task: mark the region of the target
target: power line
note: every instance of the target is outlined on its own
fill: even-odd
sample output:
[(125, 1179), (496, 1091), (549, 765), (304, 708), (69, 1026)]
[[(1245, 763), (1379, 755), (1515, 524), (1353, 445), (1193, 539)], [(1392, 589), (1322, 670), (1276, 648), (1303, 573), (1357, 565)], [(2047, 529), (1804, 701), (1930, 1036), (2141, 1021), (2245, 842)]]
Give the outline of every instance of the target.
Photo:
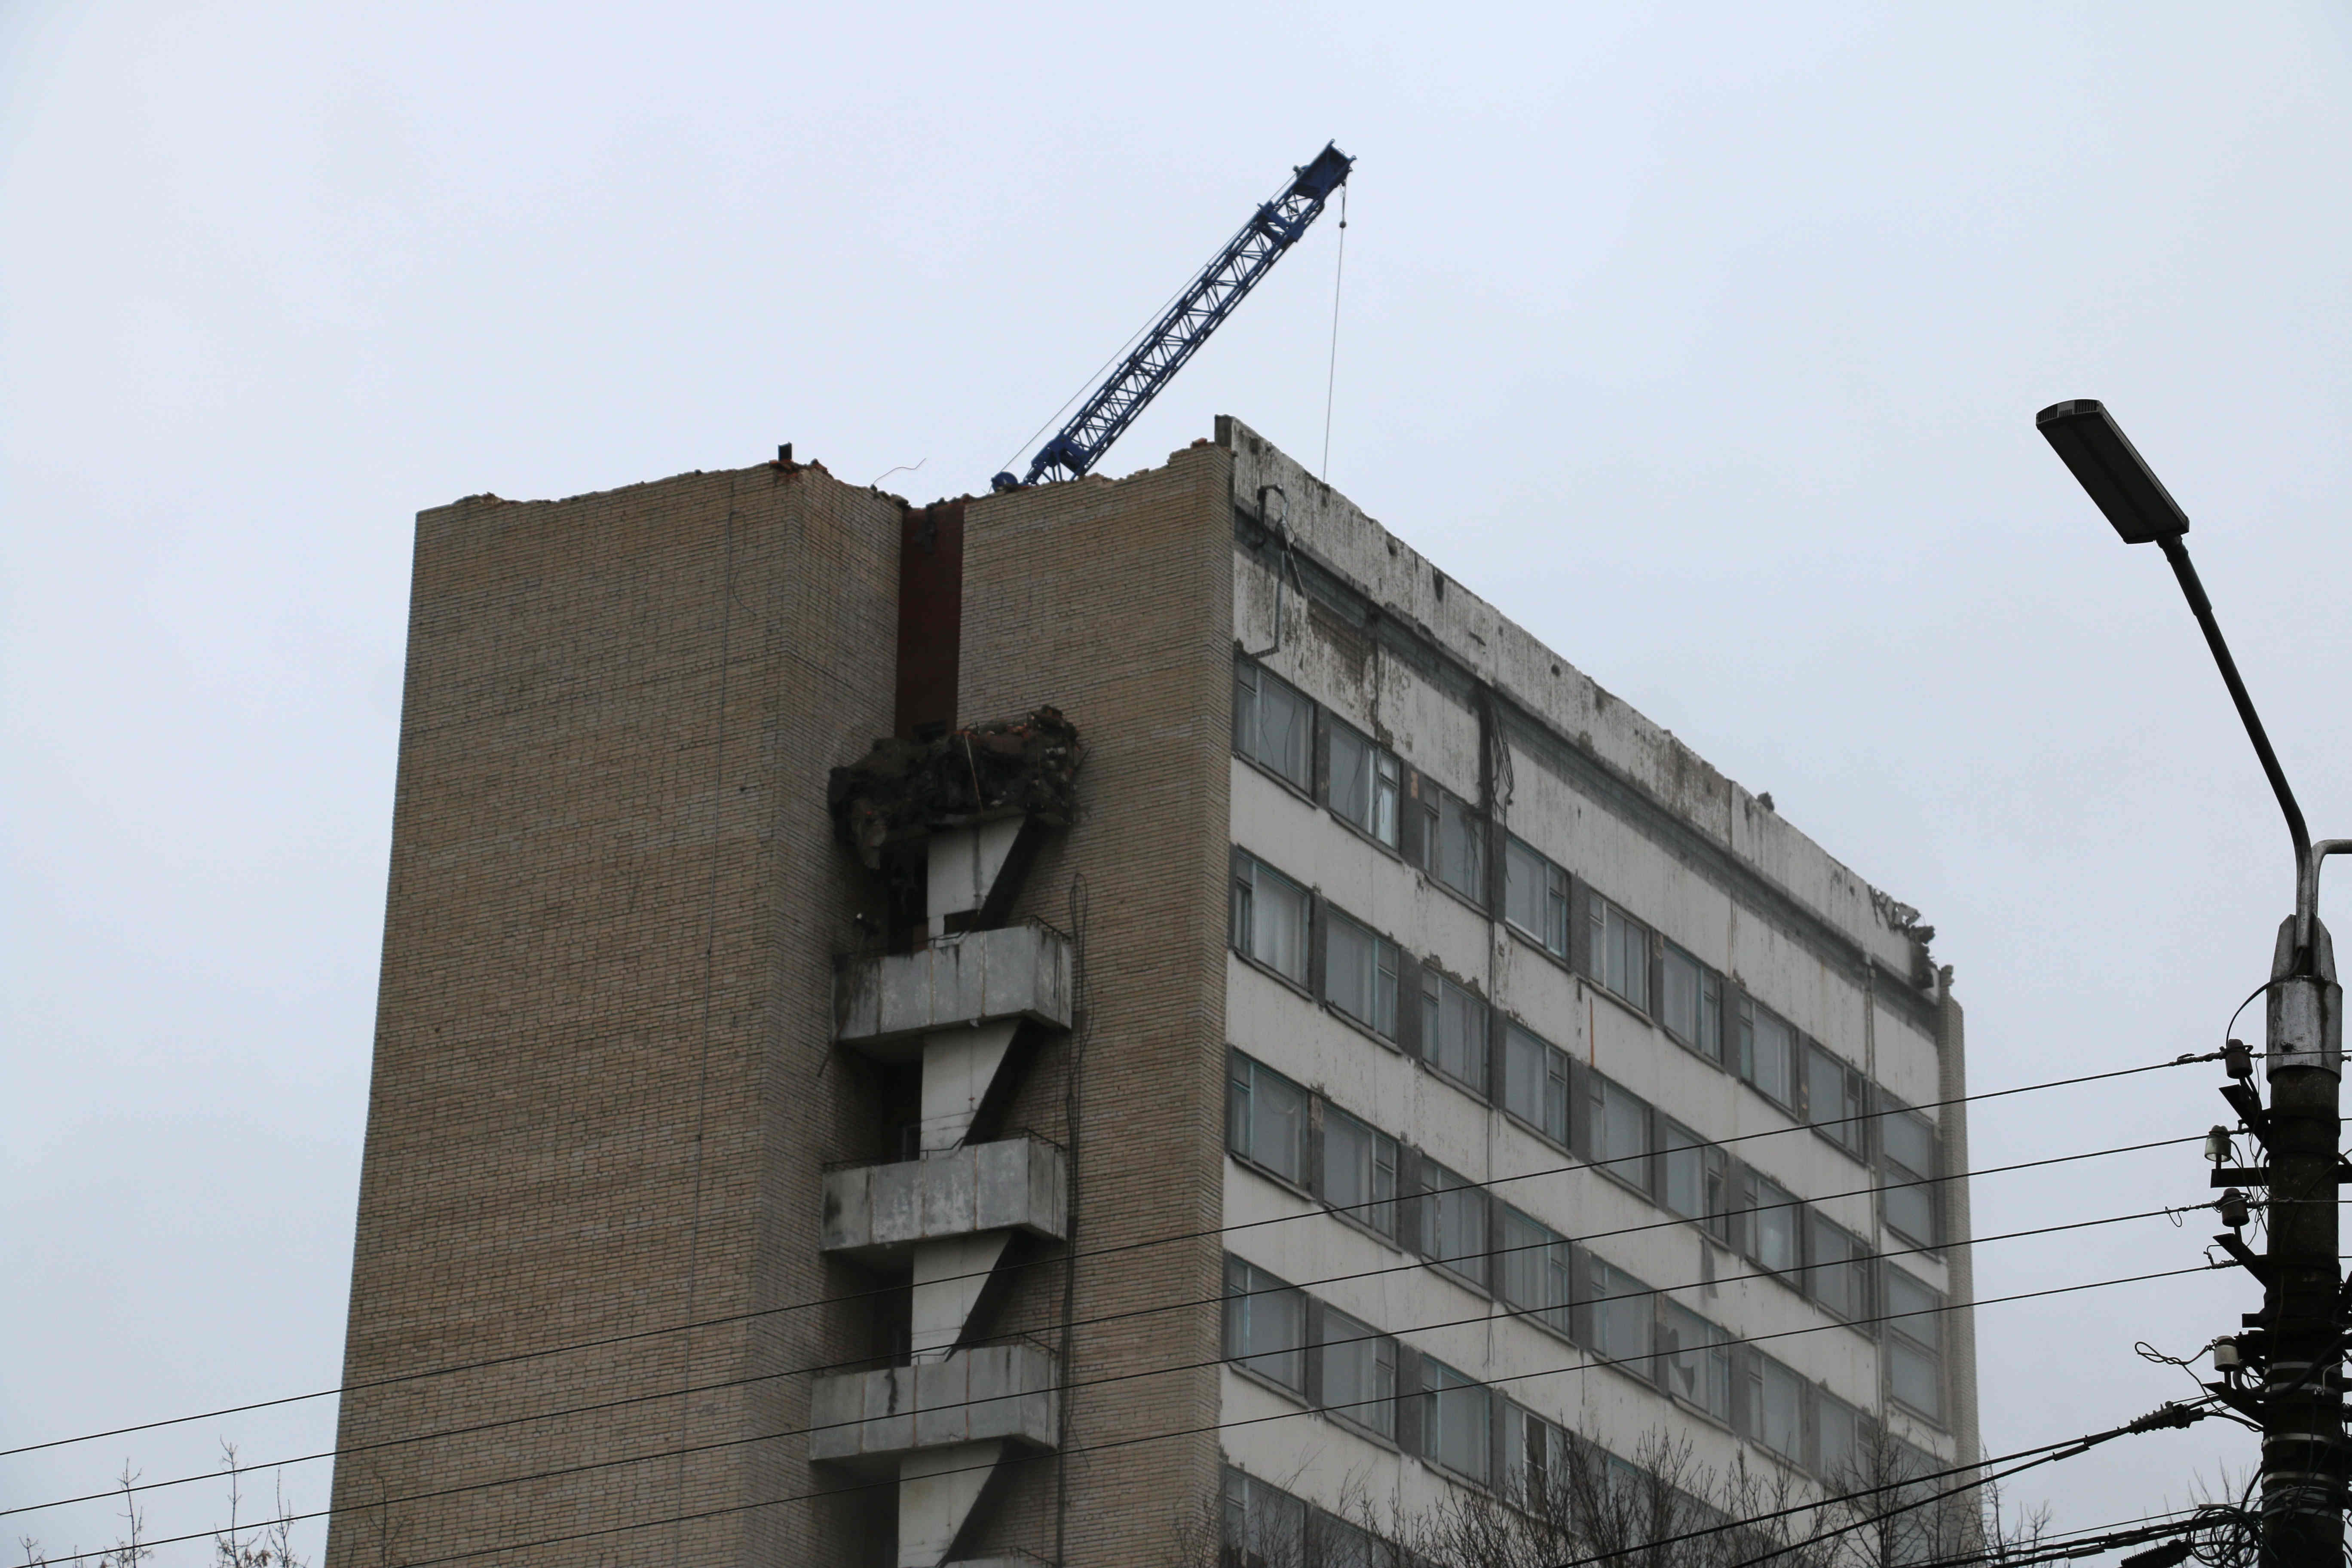
[[(866, 1364), (872, 1357), (857, 1357), (780, 1369), (682, 1389), (665, 1390), (583, 1405), (568, 1406), (459, 1427), (389, 1438), (243, 1467), (247, 1468), (267, 1468), (349, 1457), (380, 1448), (467, 1435), (569, 1415), (599, 1413), (635, 1405), (740, 1387), (788, 1377), (820, 1373)], [(1965, 1247), (2174, 1214), (2176, 1209), (2166, 1208), (1984, 1237), (1975, 1237), (1936, 1247), (1916, 1247), (1870, 1255), (1880, 1259), (1946, 1250), (1949, 1247)], [(1491, 1258), (1565, 1243), (1586, 1245), (1592, 1241), (1693, 1223), (1678, 1217), (1581, 1235), (1490, 1249), (1485, 1256)], [(1088, 1327), (1156, 1313), (1213, 1305), (1236, 1298), (1235, 1292), (1221, 1291), (1214, 1296), (1188, 1299), (1076, 1320), (1070, 1327)], [(1293, 1281), (1270, 1289), (1302, 1289), (1420, 1269), (1431, 1266), (1428, 1259), (1412, 1258), (1379, 1268)], [(1758, 1279), (1781, 1278), (1769, 1269), (1593, 1298), (1587, 1304)], [(2195, 1141), (2193, 1137), (2042, 1159), (1990, 1168), (1962, 1175), (1998, 1173)], [(112, 1489), (105, 1492), (0, 1510), (0, 1517), (97, 1500), (113, 1495)], [(153, 1483), (141, 1489), (151, 1491), (219, 1479), (231, 1473), (225, 1468)], [(1877, 1188), (1863, 1188), (1812, 1200), (1792, 1200), (1788, 1204), (1759, 1205), (1742, 1214), (1764, 1213), (1769, 1209), (1799, 1206), (1805, 1201), (1822, 1202), (1875, 1192)], [(1841, 1320), (1825, 1327), (1848, 1326), (1878, 1320)], [(1954, 1303), (1937, 1310), (1952, 1310), (1973, 1303)], [(1021, 1337), (1016, 1333), (991, 1337), (998, 1339)], [(1237, 1294), (1242, 1297), (1267, 1292), (1245, 1291)], [(526, 1359), (525, 1354), (504, 1360)]]
[[(602, 1469), (608, 1469), (782, 1440), (859, 1423), (856, 1421), (821, 1424), (717, 1440), (702, 1444), (659, 1449), (642, 1454), (593, 1461), (386, 1499), (359, 1506), (362, 1508), (389, 1507), (466, 1493), (560, 1479)], [(1727, 1337), (1712, 1342), (1708, 1348), (1757, 1343), (1826, 1331), (1836, 1328), (1922, 1317), (1967, 1309), (2125, 1284), (2142, 1282), (2209, 1271), (2205, 1265), (2191, 1268), (2049, 1288), (1978, 1301), (1947, 1303), (1944, 1307), (1923, 1311), (1882, 1314), (1867, 1319), (1847, 1320), (1751, 1336)], [(1202, 1361), (1158, 1365), (1055, 1385), (1051, 1392), (1066, 1394), (1070, 1392), (1205, 1369), (1242, 1359), (1221, 1355)], [(1588, 1354), (1580, 1362), (1557, 1364), (1529, 1372), (1483, 1380), (1486, 1386), (1492, 1387), (1540, 1378), (1570, 1375), (1584, 1376), (1596, 1367), (1617, 1364)], [(1331, 1344), (1429, 1332), (1489, 1321), (1491, 1314), (1482, 1314), (1323, 1342)], [(1111, 1447), (1125, 1446), (1125, 1442), (1156, 1440), (1318, 1412), (1325, 1407), (1304, 1406), (1272, 1416), (1247, 1418), (1108, 1445)], [(120, 1489), (110, 1491), (8, 1510), (6, 1513), (20, 1513), (77, 1502), (99, 1500), (116, 1495)], [(1696, 1283), (1638, 1292), (1626, 1292), (1595, 1300), (1623, 1300), (1663, 1293), (1666, 1290), (1699, 1288)], [(948, 1402), (926, 1408), (938, 1412), (992, 1401), (983, 1398)], [(329, 1516), (332, 1508), (294, 1517), (289, 1522), (299, 1522)], [(140, 1488), (140, 1491), (152, 1491), (190, 1480), (214, 1478), (196, 1477)], [(271, 1462), (262, 1461), (246, 1468), (271, 1468)], [(1084, 1446), (1065, 1450), (1073, 1454), (1090, 1451)], [(279, 1465), (307, 1461), (296, 1459), (275, 1462)], [(825, 1496), (828, 1492), (812, 1492), (803, 1497)], [(463, 1433), (447, 1433), (430, 1436), (456, 1436)], [(678, 1521), (658, 1520), (655, 1524)], [(778, 1502), (801, 1500), (781, 1498)], [(842, 1487), (830, 1491), (857, 1489)], [(2079, 1228), (2079, 1225), (2054, 1228)], [(330, 1457), (322, 1454), (306, 1458)], [(675, 1392), (663, 1397), (677, 1397)]]
[[(160, 1428), (511, 1363), (521, 1361), (625, 1343), (669, 1333), (687, 1332), (892, 1294), (895, 1285), (609, 1335), (372, 1379), (1, 1449), (0, 1458)], [(1325, 1208), (1308, 1213), (1176, 1233), (1096, 1248), (1063, 1252), (1003, 1265), (997, 1272), (1080, 1261), (1317, 1217)], [(2173, 1060), (1962, 1096), (1906, 1108), (1891, 1107), (1839, 1120), (1840, 1125), (1900, 1113), (1904, 1110), (1929, 1110), (2083, 1084), (2217, 1059), (2217, 1055), (2185, 1055)], [(1424, 1197), (1480, 1186), (1492, 1187), (1648, 1159), (1647, 1153), (1588, 1161), (1577, 1160), (1511, 1176), (1431, 1190)], [(1967, 1180), (1969, 1176), (2025, 1168), (2052, 1160), (1875, 1185), (1847, 1195)], [(1716, 1140), (1711, 1146), (1721, 1147), (1814, 1130), (1812, 1123), (1797, 1123)], [(2123, 1146), (2098, 1154), (2129, 1152), (2197, 1141), (2194, 1136)], [(1330, 1213), (1379, 1205), (1370, 1203), (1349, 1205), (1325, 1205)], [(2098, 1157), (2080, 1154), (2055, 1159)], [(1771, 1205), (1741, 1213), (1761, 1212)], [(1676, 1218), (1662, 1225), (1687, 1223)]]
[[(750, 1502), (739, 1503), (649, 1520), (638, 1521), (565, 1534), (509, 1542), (436, 1557), (410, 1561), (404, 1568), (438, 1568), (441, 1564), (500, 1553), (519, 1552), (646, 1529), (730, 1516), (778, 1506), (900, 1484), (898, 1477), (892, 1476)], [(1307, 1407), (1264, 1415), (1240, 1418), (1074, 1447), (1066, 1449), (1009, 1457), (983, 1466), (967, 1466), (931, 1473), (938, 1475), (958, 1474), (1039, 1462), (1055, 1458), (1057, 1452), (1064, 1455), (1103, 1452), (1285, 1420), (1316, 1413)], [(2045, 1444), (1935, 1474), (1939, 1477), (2035, 1455), (2074, 1445), (2084, 1445), (2132, 1429), (2129, 1426), (2092, 1439), (2072, 1438), (2054, 1444)], [(389, 1508), (397, 1503), (417, 1501), (467, 1489), (479, 1489), (478, 1486), (454, 1489), (356, 1505), (343, 1512), (363, 1512), (370, 1509)], [(2094, 1282), (2090, 1284), (2056, 1288), (2027, 1295), (2053, 1294), (2111, 1284), (2156, 1279), (2194, 1270), (2178, 1270), (2166, 1274), (2141, 1276), (2127, 1279)], [(142, 1544), (157, 1546), (215, 1538), (218, 1531), (205, 1531), (176, 1536), (157, 1538)], [(309, 1522), (331, 1516), (336, 1510), (331, 1507), (268, 1521), (272, 1524)], [(79, 1552), (47, 1560), (53, 1564), (62, 1564), (106, 1555), (110, 1548), (88, 1552)], [(1874, 1488), (1802, 1506), (1818, 1507), (1874, 1494), (1885, 1488)], [(1497, 1384), (1536, 1376), (1551, 1375), (1550, 1372), (1540, 1372), (1492, 1380)], [(1729, 1525), (1714, 1527), (1718, 1530), (1758, 1521), (1768, 1516), (1759, 1516), (1759, 1521), (1734, 1521)], [(2191, 1407), (2167, 1405), (2168, 1410), (2187, 1409)], [(517, 1478), (517, 1481), (547, 1478)], [(1902, 1484), (1918, 1484), (1916, 1479)], [(2001, 1300), (2026, 1299), (2022, 1296)], [(1567, 1563), (1557, 1568), (1571, 1568)], [(513, 1483), (479, 1483), (488, 1485)], [(1664, 1541), (1651, 1544), (1666, 1544)]]

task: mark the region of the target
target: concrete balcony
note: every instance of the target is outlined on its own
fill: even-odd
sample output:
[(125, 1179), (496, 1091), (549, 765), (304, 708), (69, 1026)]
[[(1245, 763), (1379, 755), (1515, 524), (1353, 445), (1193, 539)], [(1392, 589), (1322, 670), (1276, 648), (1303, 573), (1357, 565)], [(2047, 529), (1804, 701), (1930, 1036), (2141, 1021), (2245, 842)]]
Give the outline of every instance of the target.
[(1055, 1356), (1041, 1346), (1026, 1341), (961, 1350), (943, 1361), (817, 1378), (812, 1389), (810, 1458), (819, 1461), (879, 1464), (925, 1450), (971, 1443), (1006, 1442), (1047, 1450), (1057, 1446), (1059, 1376)]
[(963, 1237), (988, 1231), (1016, 1231), (1048, 1240), (1063, 1240), (1066, 1228), (1066, 1168), (1064, 1152), (1042, 1139), (1026, 1136), (960, 1147), (925, 1159), (833, 1170), (824, 1176), (822, 1248), (868, 1263), (893, 1261), (916, 1243)]
[(922, 1036), (957, 1027), (1027, 1019), (1059, 1028), (1069, 1025), (1069, 940), (1047, 926), (1033, 923), (945, 936), (913, 952), (848, 960), (841, 966), (836, 998), (837, 1035), (843, 1044), (878, 1055), (913, 1055)]

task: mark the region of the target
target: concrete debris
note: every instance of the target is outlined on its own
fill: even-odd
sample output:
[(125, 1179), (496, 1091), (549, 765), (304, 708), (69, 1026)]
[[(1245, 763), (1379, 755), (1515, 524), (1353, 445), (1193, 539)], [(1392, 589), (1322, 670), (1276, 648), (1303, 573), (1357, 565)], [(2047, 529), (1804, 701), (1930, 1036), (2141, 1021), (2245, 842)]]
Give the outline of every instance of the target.
[(1045, 826), (1064, 826), (1070, 822), (1076, 803), (1075, 778), (1084, 756), (1076, 728), (1054, 707), (1040, 707), (1017, 719), (967, 726), (927, 742), (895, 739), (878, 740), (866, 758), (831, 773), (827, 797), (838, 841), (856, 849), (868, 868), (877, 868), (884, 847), (940, 829), (995, 816), (1024, 815)]

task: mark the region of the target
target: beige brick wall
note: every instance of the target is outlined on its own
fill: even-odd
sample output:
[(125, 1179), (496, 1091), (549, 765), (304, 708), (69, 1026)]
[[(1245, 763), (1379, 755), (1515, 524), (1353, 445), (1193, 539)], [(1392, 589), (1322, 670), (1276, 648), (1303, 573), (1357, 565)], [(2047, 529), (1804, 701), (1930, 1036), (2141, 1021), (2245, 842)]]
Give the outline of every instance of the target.
[[(339, 1463), (330, 1564), (413, 1562), (705, 1510), (737, 1510), (698, 1523), (603, 1535), (484, 1563), (789, 1563), (851, 1561), (857, 1502), (742, 1507), (827, 1484), (805, 1462), (806, 1375), (762, 1376), (864, 1352), (870, 1312), (856, 1302), (371, 1388), (402, 1373), (806, 1301), (863, 1284), (814, 1249), (820, 1160), (868, 1151), (881, 1122), (860, 1072), (831, 1058), (830, 954), (845, 945), (854, 864), (829, 842), (824, 777), (890, 728), (898, 507), (814, 470), (754, 468), (542, 504), (475, 498), (420, 515), (374, 1068), (356, 1245)], [(612, 1400), (607, 1409), (415, 1443), (404, 1437)], [(649, 1454), (672, 1456), (520, 1482), (514, 1478)], [(682, 1387), (727, 1382), (739, 1386), (682, 1399)]]
[[(1093, 1025), (1080, 1077), (1078, 1250), (1213, 1228), (1221, 1224), (1232, 600), (1231, 453), (1203, 445), (1125, 481), (1089, 480), (974, 501), (968, 511), (959, 717), (970, 721), (1053, 703), (1076, 721), (1088, 752), (1080, 780), (1081, 820), (1040, 857), (1019, 910), (1068, 928), (1072, 882), (1083, 877), (1088, 909), (1083, 936)], [(1213, 1234), (1174, 1245), (1082, 1258), (1078, 1265), (1069, 1430), (1066, 1561), (1075, 1565), (1156, 1563), (1174, 1549), (1179, 1521), (1208, 1505), (1217, 1479), (1218, 1370), (1219, 1240)], [(973, 1551), (1009, 1545), (1052, 1556), (1056, 1515), (1055, 1460), (1015, 1468)], [(1054, 1044), (1032, 1065), (1011, 1119), (1072, 1142), (1063, 1113), (1070, 1046)], [(1024, 1269), (999, 1320), (1055, 1343), (1060, 1306), (1058, 1268)]]

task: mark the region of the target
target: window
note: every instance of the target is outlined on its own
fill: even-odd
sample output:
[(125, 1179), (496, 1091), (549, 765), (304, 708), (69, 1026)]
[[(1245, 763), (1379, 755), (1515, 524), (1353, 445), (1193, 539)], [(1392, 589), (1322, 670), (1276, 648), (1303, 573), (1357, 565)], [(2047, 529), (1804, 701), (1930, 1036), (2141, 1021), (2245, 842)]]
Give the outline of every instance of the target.
[(1228, 1108), (1228, 1142), (1232, 1152), (1292, 1182), (1305, 1184), (1308, 1096), (1304, 1089), (1242, 1054), (1232, 1053), (1229, 1059)]
[(1591, 1310), (1592, 1350), (1604, 1359), (1636, 1364), (1636, 1371), (1648, 1375), (1638, 1364), (1652, 1355), (1653, 1295), (1645, 1285), (1624, 1271), (1594, 1258), (1591, 1265)]
[(1882, 1199), (1886, 1224), (1917, 1245), (1932, 1247), (1939, 1244), (1935, 1186), (1930, 1184), (1938, 1171), (1936, 1133), (1932, 1123), (1916, 1111), (1899, 1110), (1880, 1119), (1886, 1179)]
[(1676, 1302), (1664, 1302), (1661, 1363), (1669, 1394), (1727, 1423), (1730, 1420), (1731, 1353), (1716, 1327)]
[(1332, 812), (1386, 846), (1396, 847), (1399, 842), (1399, 805), (1401, 791), (1401, 766), (1396, 756), (1336, 720), (1330, 725), (1328, 802)]
[(1612, 902), (1596, 895), (1590, 901), (1592, 978), (1621, 998), (1646, 1012), (1650, 1005), (1649, 984), (1649, 930)]
[(1666, 1031), (1679, 1042), (1714, 1062), (1722, 1062), (1721, 977), (1679, 947), (1666, 943), (1663, 960), (1663, 1020)]
[(1422, 1220), (1421, 1253), (1431, 1259), (1483, 1286), (1487, 1282), (1487, 1194), (1457, 1173), (1424, 1158), (1421, 1163), (1423, 1194), (1419, 1205)]
[(1753, 1199), (1750, 1229), (1751, 1256), (1760, 1267), (1777, 1273), (1793, 1277), (1800, 1264), (1800, 1222), (1802, 1212), (1790, 1192), (1759, 1173), (1753, 1177)]
[(1433, 1359), (1424, 1357), (1422, 1363), (1423, 1413), (1423, 1456), (1482, 1484), (1489, 1479), (1490, 1392), (1477, 1382)]
[(1232, 942), (1236, 951), (1302, 986), (1307, 983), (1309, 898), (1304, 888), (1246, 853), (1235, 852), (1231, 916)]
[(1819, 1045), (1810, 1045), (1805, 1048), (1808, 1120), (1842, 1148), (1859, 1156), (1865, 1146), (1862, 1076)]
[(1568, 1058), (1512, 1022), (1503, 1025), (1503, 1109), (1564, 1148), (1568, 1142)]
[(1661, 1197), (1664, 1207), (1677, 1215), (1698, 1222), (1719, 1239), (1725, 1239), (1727, 1230), (1727, 1162), (1722, 1151), (1706, 1144), (1695, 1132), (1664, 1118), (1660, 1123)]
[(1421, 850), (1424, 871), (1475, 902), (1484, 904), (1486, 882), (1486, 845), (1484, 822), (1471, 804), (1423, 775), (1416, 780), (1421, 816)]
[(1323, 1314), (1322, 1339), (1318, 1350), (1322, 1405), (1353, 1423), (1385, 1436), (1393, 1436), (1396, 1354), (1394, 1342), (1358, 1320), (1327, 1308)]
[(1650, 1108), (1646, 1102), (1596, 1073), (1588, 1075), (1592, 1089), (1593, 1163), (1608, 1173), (1645, 1192), (1649, 1192)]
[(1319, 1568), (1390, 1568), (1394, 1560), (1388, 1544), (1356, 1525), (1318, 1509), (1312, 1516), (1313, 1556), (1309, 1560)]
[(1565, 958), (1569, 954), (1570, 902), (1568, 876), (1560, 868), (1514, 836), (1506, 842), (1506, 919), (1556, 955)]
[(1295, 1391), (1305, 1392), (1305, 1299), (1302, 1293), (1246, 1261), (1230, 1255), (1226, 1258), (1225, 1356), (1235, 1363)]
[(1234, 694), (1234, 742), (1235, 752), (1266, 767), (1303, 791), (1310, 788), (1309, 754), (1313, 704), (1302, 692), (1251, 661), (1236, 660)]
[(1759, 1005), (1746, 1003), (1740, 1026), (1740, 1076), (1775, 1102), (1785, 1107), (1792, 1105), (1794, 1032), (1787, 1023)]
[(1487, 1091), (1488, 1020), (1485, 1000), (1432, 970), (1424, 970), (1423, 1058), (1433, 1066), (1484, 1096)]
[(1816, 1214), (1812, 1218), (1808, 1279), (1810, 1295), (1832, 1312), (1849, 1321), (1860, 1321), (1869, 1316), (1867, 1264), (1861, 1242), (1854, 1236)]
[(1295, 1568), (1305, 1562), (1307, 1507), (1301, 1500), (1228, 1466), (1223, 1471), (1222, 1490), (1221, 1563), (1231, 1568)]
[(1772, 1451), (1792, 1461), (1801, 1461), (1803, 1384), (1796, 1373), (1778, 1362), (1759, 1354), (1751, 1363), (1749, 1436)]
[(1334, 912), (1330, 915), (1325, 946), (1325, 997), (1333, 1006), (1383, 1037), (1395, 1037), (1399, 957), (1395, 944), (1352, 920)]
[(1819, 1473), (1833, 1480), (1853, 1479), (1861, 1458), (1861, 1433), (1857, 1414), (1853, 1408), (1830, 1395), (1816, 1393)]
[(1885, 1271), (1889, 1335), (1886, 1342), (1890, 1391), (1895, 1399), (1929, 1418), (1941, 1419), (1940, 1352), (1943, 1299), (1938, 1293), (1897, 1268)]
[(1498, 1274), (1501, 1296), (1510, 1305), (1535, 1317), (1564, 1334), (1570, 1331), (1571, 1260), (1570, 1244), (1549, 1227), (1506, 1205), (1499, 1208)]
[(1325, 1202), (1382, 1235), (1395, 1237), (1398, 1150), (1395, 1141), (1326, 1103), (1324, 1113), (1321, 1195)]

